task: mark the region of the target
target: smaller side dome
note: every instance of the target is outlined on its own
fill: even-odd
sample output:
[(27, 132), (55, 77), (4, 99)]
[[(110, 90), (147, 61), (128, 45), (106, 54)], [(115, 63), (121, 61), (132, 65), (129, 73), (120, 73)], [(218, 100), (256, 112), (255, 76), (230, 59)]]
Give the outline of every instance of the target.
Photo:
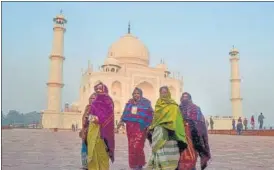
[(110, 57), (106, 59), (104, 63), (104, 65), (109, 65), (120, 66), (120, 64), (118, 60), (114, 58)]
[(104, 72), (110, 72), (117, 73), (120, 69), (121, 68), (120, 63), (117, 59), (110, 57), (108, 58), (107, 58), (102, 66)]

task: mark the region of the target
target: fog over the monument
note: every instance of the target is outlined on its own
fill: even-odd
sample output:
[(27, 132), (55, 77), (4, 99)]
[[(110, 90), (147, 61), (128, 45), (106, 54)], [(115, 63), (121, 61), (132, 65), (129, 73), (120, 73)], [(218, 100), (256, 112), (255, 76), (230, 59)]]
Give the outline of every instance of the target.
[(2, 109), (6, 112), (11, 109), (15, 109), (21, 112), (38, 111), (46, 108), (46, 84), (49, 72), (49, 56), (51, 52), (53, 35), (52, 28), (52, 18), (62, 9), (68, 21), (65, 37), (65, 51), (63, 101), (70, 103), (78, 99), (81, 74), (81, 68), (87, 69), (89, 59), (96, 69), (104, 62), (109, 46), (121, 36), (127, 32), (127, 22), (131, 20), (132, 32), (142, 40), (149, 49), (151, 66), (156, 66), (163, 57), (171, 71), (179, 71), (184, 77), (184, 90), (192, 94), (194, 102), (200, 106), (205, 115), (231, 115), (230, 90), (230, 72), (229, 51), (234, 44), (240, 52), (240, 74), (242, 79), (241, 92), (243, 99), (243, 113), (249, 117), (253, 114), (257, 116), (262, 111), (266, 118), (266, 125), (273, 125), (274, 95), (274, 55), (273, 46), (274, 42), (273, 3), (97, 3), (26, 3), (14, 2), (12, 3), (3, 3), (2, 23)]

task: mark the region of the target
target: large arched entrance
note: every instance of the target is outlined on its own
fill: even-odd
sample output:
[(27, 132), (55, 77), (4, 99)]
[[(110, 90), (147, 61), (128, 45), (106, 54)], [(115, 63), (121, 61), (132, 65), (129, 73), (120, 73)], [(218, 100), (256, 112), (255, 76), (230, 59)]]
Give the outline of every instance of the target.
[(116, 97), (121, 97), (122, 95), (122, 86), (120, 82), (119, 81), (115, 81), (112, 83), (111, 90), (111, 94)]
[(154, 106), (156, 99), (155, 95), (155, 91), (152, 85), (149, 83), (145, 81), (136, 86), (139, 88), (143, 91), (143, 97), (144, 97), (151, 101)]

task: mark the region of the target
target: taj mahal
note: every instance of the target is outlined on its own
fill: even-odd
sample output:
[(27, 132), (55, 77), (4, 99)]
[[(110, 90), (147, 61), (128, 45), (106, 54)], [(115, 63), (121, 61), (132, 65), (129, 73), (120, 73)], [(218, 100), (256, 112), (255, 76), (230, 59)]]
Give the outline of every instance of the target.
[[(93, 88), (98, 82), (102, 82), (108, 86), (110, 95), (114, 102), (115, 120), (115, 124), (119, 122), (125, 104), (131, 96), (133, 90), (136, 86), (142, 89), (145, 97), (151, 100), (153, 107), (159, 95), (159, 88), (164, 85), (170, 88), (173, 97), (178, 103), (183, 90), (183, 78), (178, 73), (172, 74), (162, 59), (156, 67), (150, 67), (150, 59), (149, 50), (142, 41), (131, 33), (130, 24), (128, 26), (128, 30), (126, 34), (121, 36), (117, 41), (112, 44), (106, 54), (107, 56), (104, 62), (96, 72), (89, 61), (88, 68), (82, 74), (79, 92), (79, 98), (72, 104), (66, 104), (62, 108), (62, 101), (63, 75), (63, 64), (65, 59), (64, 52), (64, 37), (66, 30), (65, 26), (67, 22), (63, 14), (59, 14), (54, 19), (52, 52), (49, 58), (50, 62), (49, 79), (47, 83), (47, 108), (42, 111), (42, 124), (43, 128), (48, 128), (71, 129), (72, 124), (82, 125), (82, 116), (89, 97), (94, 92)], [(218, 116), (213, 117), (215, 122), (216, 129), (224, 129), (231, 128), (231, 119), (243, 116), (242, 111), (242, 99), (240, 93), (240, 83), (241, 81), (239, 71), (239, 53), (237, 49), (233, 47), (230, 51), (231, 73), (231, 94), (232, 114), (229, 116), (218, 117)]]

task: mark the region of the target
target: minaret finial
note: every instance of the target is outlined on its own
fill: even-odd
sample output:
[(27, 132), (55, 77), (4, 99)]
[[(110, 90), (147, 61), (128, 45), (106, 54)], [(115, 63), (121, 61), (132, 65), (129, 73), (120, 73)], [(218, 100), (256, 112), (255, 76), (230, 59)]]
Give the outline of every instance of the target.
[(128, 34), (130, 34), (131, 30), (130, 20), (128, 23)]
[(62, 8), (61, 10), (60, 8), (60, 14), (64, 13), (63, 12)]

